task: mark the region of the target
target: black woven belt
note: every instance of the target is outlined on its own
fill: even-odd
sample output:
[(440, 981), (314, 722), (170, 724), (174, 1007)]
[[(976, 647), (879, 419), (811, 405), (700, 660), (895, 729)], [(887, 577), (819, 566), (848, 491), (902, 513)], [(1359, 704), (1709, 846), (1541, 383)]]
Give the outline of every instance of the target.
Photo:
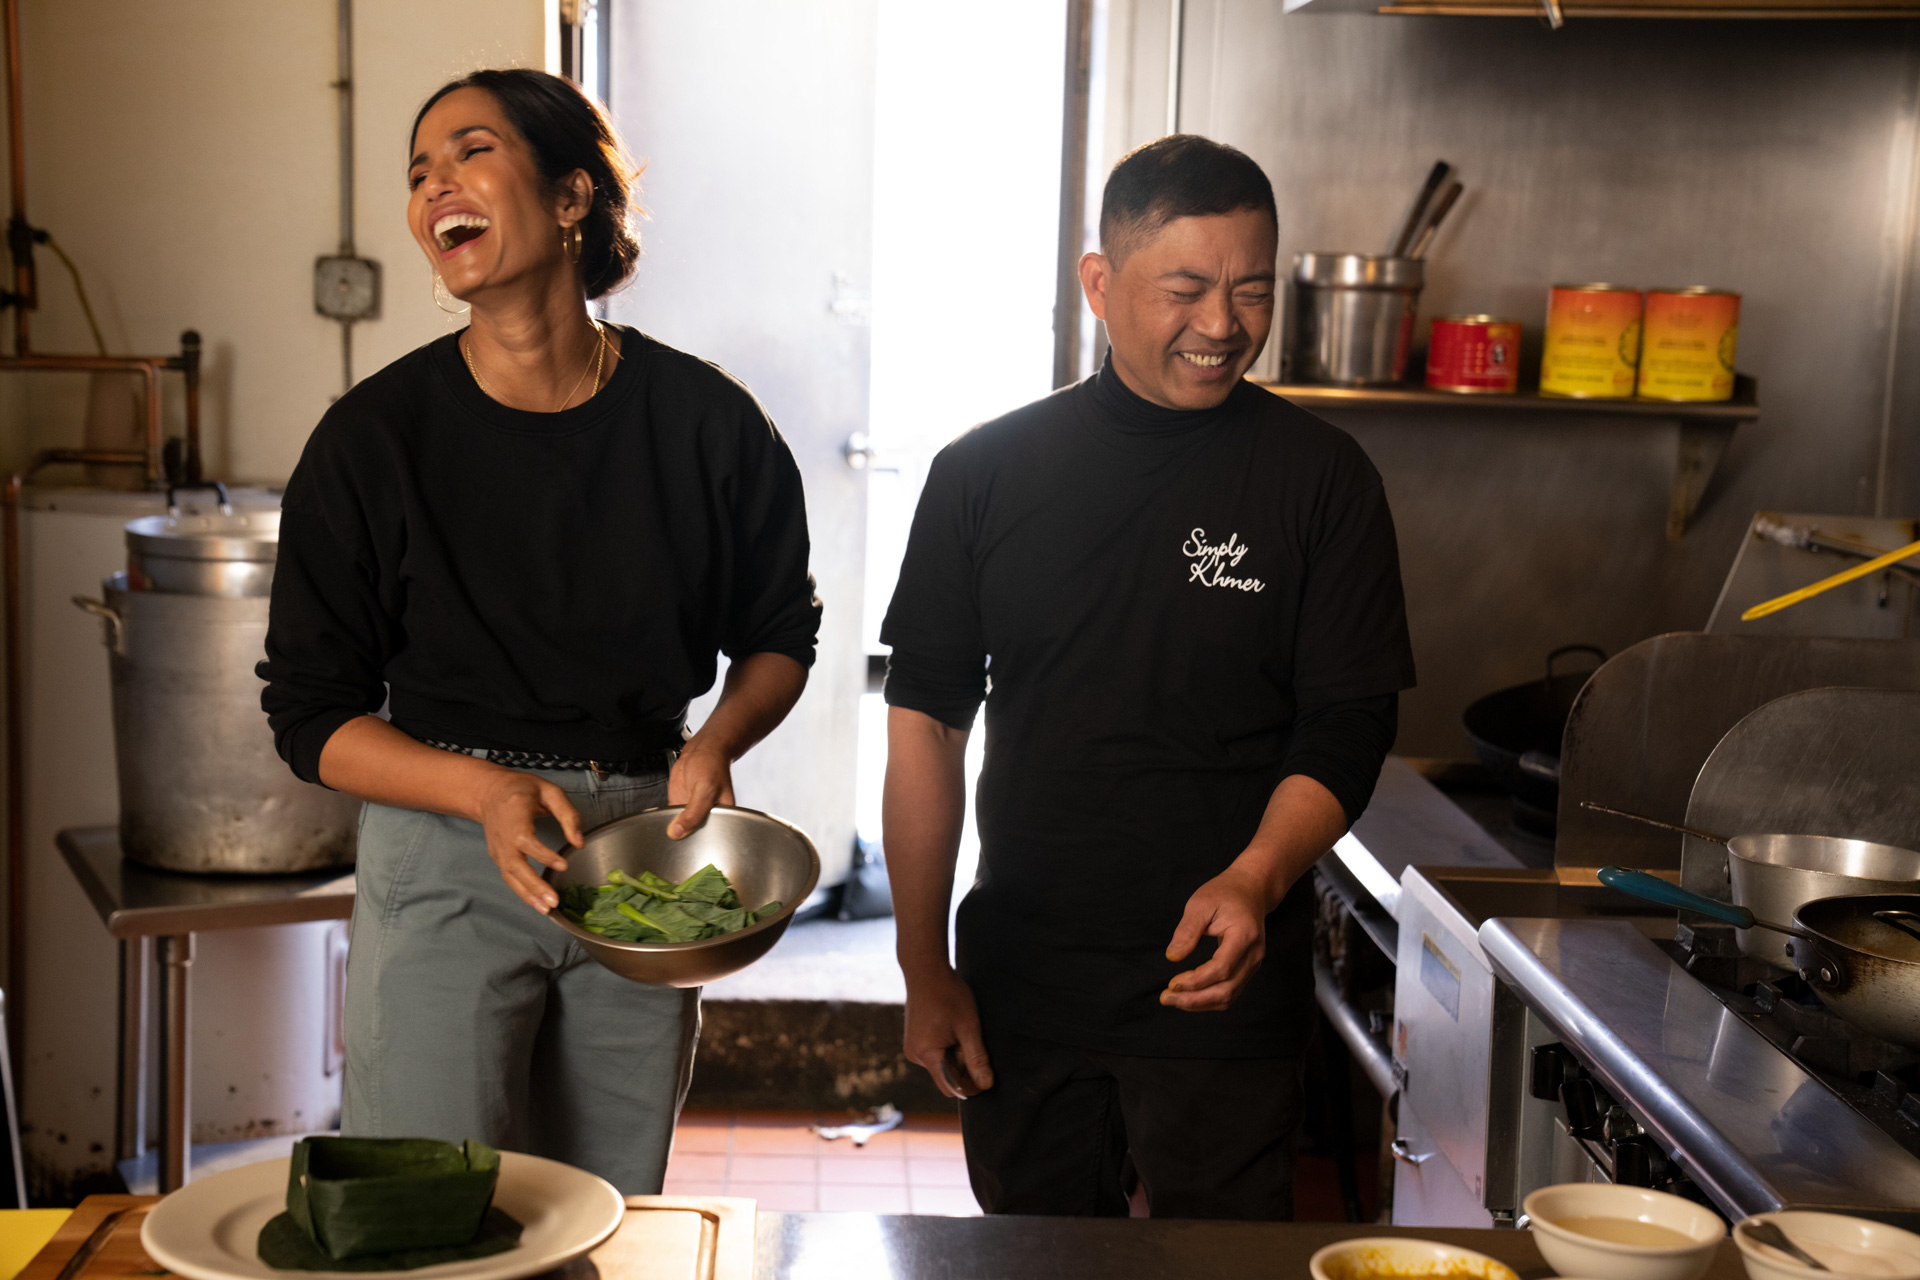
[[(668, 771), (673, 763), (676, 753), (664, 749), (645, 756), (624, 760), (593, 760), (566, 758), (540, 753), (509, 750), (487, 749), (484, 754), (489, 761), (514, 769), (561, 771), (590, 771), (603, 775), (637, 776)], [(450, 743), (423, 739), (424, 745), (460, 754), (473, 755), (476, 750)]]

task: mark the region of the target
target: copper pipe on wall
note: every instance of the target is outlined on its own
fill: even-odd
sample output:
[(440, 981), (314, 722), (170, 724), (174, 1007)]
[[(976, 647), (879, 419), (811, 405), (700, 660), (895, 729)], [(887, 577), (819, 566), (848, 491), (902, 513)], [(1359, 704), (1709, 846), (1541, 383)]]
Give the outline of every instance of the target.
[(23, 136), (22, 85), (18, 0), (4, 0), (4, 20), (6, 51), (9, 160), (10, 164), (10, 214), (6, 236), (14, 270), (13, 300), (16, 355), (30, 351), (30, 314), (37, 306), (37, 291), (32, 252), (32, 229), (26, 220), (26, 173)]

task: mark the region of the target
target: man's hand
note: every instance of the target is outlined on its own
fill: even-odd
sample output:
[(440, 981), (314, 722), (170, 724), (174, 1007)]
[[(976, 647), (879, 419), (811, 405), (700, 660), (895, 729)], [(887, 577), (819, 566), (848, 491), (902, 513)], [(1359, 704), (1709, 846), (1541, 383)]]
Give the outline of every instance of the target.
[[(944, 1094), (961, 1099), (993, 1086), (993, 1075), (982, 1037), (974, 998), (968, 985), (956, 974), (950, 970), (937, 974), (931, 974), (908, 985), (903, 1046), (905, 1057), (928, 1070)], [(943, 1064), (951, 1050), (957, 1050), (956, 1057), (972, 1083), (958, 1077), (950, 1078)]]
[(549, 814), (559, 822), (568, 843), (577, 848), (584, 842), (578, 812), (560, 787), (532, 774), (501, 769), (481, 787), (476, 808), (483, 828), (489, 857), (495, 862), (506, 885), (536, 910), (546, 913), (559, 903), (557, 893), (527, 864), (528, 857), (554, 870), (566, 870), (566, 859), (537, 837), (534, 824), (538, 817)]
[(1213, 956), (1198, 968), (1174, 975), (1159, 1000), (1163, 1005), (1190, 1011), (1219, 1011), (1231, 1006), (1262, 963), (1265, 950), (1265, 920), (1296, 882), (1339, 838), (1348, 824), (1338, 801), (1322, 784), (1302, 774), (1285, 777), (1271, 795), (1255, 838), (1227, 869), (1200, 887), (1190, 898), (1166, 954), (1175, 964), (1185, 960), (1204, 936), (1219, 939)]
[(1202, 938), (1210, 936), (1219, 940), (1213, 956), (1200, 967), (1174, 975), (1160, 997), (1161, 1004), (1189, 1011), (1217, 1011), (1229, 1008), (1263, 962), (1265, 951), (1265, 918), (1271, 908), (1265, 882), (1236, 864), (1201, 886), (1190, 898), (1166, 954), (1168, 959), (1177, 963), (1188, 958)]
[(722, 751), (704, 748), (695, 740), (680, 754), (671, 771), (668, 784), (668, 803), (687, 806), (668, 827), (667, 833), (670, 839), (682, 839), (703, 825), (716, 803), (731, 806), (735, 801), (731, 778), (729, 757)]

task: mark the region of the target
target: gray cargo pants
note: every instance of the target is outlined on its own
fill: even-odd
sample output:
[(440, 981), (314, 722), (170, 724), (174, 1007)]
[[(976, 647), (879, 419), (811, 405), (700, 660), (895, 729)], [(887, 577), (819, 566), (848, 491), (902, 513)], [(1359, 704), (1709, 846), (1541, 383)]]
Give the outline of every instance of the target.
[[(551, 1157), (603, 1176), (626, 1195), (659, 1193), (678, 1110), (687, 1092), (699, 1024), (698, 991), (646, 986), (617, 977), (592, 960), (568, 934), (525, 904), (506, 886), (487, 854), (481, 826), (468, 820), (368, 804), (361, 818), (355, 902), (345, 1001), (346, 1064), (342, 1132), (356, 1136), (426, 1137), (456, 1142), (472, 1137), (500, 1148)], [(666, 801), (666, 774), (609, 777), (570, 771), (539, 774), (565, 789), (588, 829)], [(557, 827), (543, 819), (541, 834), (554, 848), (562, 845)]]

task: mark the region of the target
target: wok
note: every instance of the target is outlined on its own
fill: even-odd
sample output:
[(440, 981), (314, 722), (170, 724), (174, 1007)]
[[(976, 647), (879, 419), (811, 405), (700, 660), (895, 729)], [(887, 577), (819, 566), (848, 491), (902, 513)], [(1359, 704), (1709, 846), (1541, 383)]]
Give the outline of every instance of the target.
[(1690, 909), (1746, 930), (1763, 929), (1787, 936), (1794, 966), (1832, 1013), (1870, 1034), (1910, 1049), (1920, 1049), (1920, 893), (1855, 895), (1819, 899), (1800, 905), (1790, 927), (1756, 917), (1749, 909), (1698, 895), (1648, 873), (1608, 866), (1597, 874), (1602, 884), (1650, 901)]
[[(1779, 834), (1752, 834), (1727, 837), (1583, 801), (1585, 808), (1658, 826), (1726, 846), (1732, 901), (1764, 920), (1789, 920), (1801, 905), (1817, 899), (1864, 895), (1920, 893), (1920, 853), (1895, 846), (1835, 837)], [(1736, 935), (1741, 953), (1785, 970), (1797, 968), (1784, 937), (1759, 929), (1741, 928)]]
[(1545, 678), (1485, 695), (1468, 706), (1461, 720), (1481, 762), (1513, 799), (1514, 824), (1521, 830), (1550, 839), (1555, 835), (1559, 787), (1558, 776), (1561, 741), (1572, 706), (1592, 672), (1554, 673), (1555, 663), (1564, 656), (1584, 651), (1605, 662), (1605, 651), (1593, 645), (1568, 645), (1548, 654)]

